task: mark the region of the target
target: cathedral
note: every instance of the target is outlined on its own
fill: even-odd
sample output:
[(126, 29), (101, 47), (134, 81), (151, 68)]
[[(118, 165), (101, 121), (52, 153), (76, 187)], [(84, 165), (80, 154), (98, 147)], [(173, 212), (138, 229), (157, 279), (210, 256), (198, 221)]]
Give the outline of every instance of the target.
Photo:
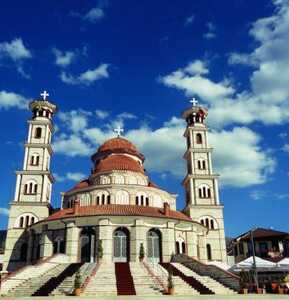
[(51, 206), (51, 195), (54, 179), (50, 168), (52, 155), (53, 117), (58, 107), (47, 99), (48, 94), (44, 91), (42, 98), (31, 102), (29, 106), (33, 116), (28, 121), (28, 134), (25, 146), (23, 169), (16, 172), (16, 185), (14, 198), (10, 204), (10, 209), (3, 268), (8, 273), (26, 265), (30, 265), (59, 253), (65, 254), (70, 263), (83, 262), (95, 262), (100, 258), (105, 262), (137, 262), (142, 251), (146, 260), (153, 262), (169, 262), (173, 254), (184, 254), (204, 263), (211, 261), (226, 262), (226, 253), (223, 214), (223, 206), (219, 200), (218, 175), (213, 172), (212, 161), (213, 150), (208, 144), (208, 129), (206, 125), (207, 109), (192, 101), (192, 105), (181, 114), (187, 125), (184, 135), (184, 142), (188, 146), (183, 158), (186, 160), (187, 170), (182, 183), (185, 190), (185, 207), (180, 211), (176, 209), (177, 197), (161, 188), (151, 181), (144, 168), (145, 157), (133, 143), (119, 135), (104, 142), (91, 156), (92, 168), (87, 177), (61, 195), (60, 209), (56, 209)]

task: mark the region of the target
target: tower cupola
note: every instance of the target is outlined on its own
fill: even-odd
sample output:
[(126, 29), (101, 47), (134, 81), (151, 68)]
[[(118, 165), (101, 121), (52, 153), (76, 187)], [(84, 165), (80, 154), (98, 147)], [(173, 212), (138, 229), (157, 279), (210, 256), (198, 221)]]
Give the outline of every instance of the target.
[(56, 105), (53, 104), (47, 100), (47, 97), (50, 95), (46, 92), (48, 91), (44, 91), (39, 95), (42, 96), (42, 99), (32, 101), (29, 105), (30, 110), (33, 112), (33, 119), (40, 119), (47, 118), (51, 120), (53, 115), (57, 110), (57, 109)]

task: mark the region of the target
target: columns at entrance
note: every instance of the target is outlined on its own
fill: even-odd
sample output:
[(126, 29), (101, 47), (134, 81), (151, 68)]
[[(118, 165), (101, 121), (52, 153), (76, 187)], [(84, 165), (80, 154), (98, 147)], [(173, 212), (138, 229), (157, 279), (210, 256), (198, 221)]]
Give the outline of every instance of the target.
[(67, 222), (67, 227), (66, 246), (66, 253), (69, 257), (70, 262), (73, 263), (78, 262), (79, 260), (79, 238), (80, 230), (75, 224), (75, 222), (69, 222), (68, 224)]
[(46, 226), (43, 226), (42, 231), (40, 242), (40, 258), (45, 258), (49, 257), (53, 255), (53, 246), (51, 232), (48, 231), (48, 225), (44, 225)]
[(130, 249), (130, 260), (133, 261), (139, 261), (139, 255), (141, 243), (143, 243), (144, 249), (147, 249), (146, 234), (146, 230), (148, 230), (144, 227), (144, 223), (143, 220), (135, 220), (135, 222), (134, 227), (131, 228), (131, 232)]
[(99, 239), (102, 240), (102, 246), (104, 251), (103, 252), (103, 256), (102, 260), (105, 262), (112, 262), (113, 250), (112, 234), (113, 234), (112, 226), (110, 226), (110, 224), (109, 219), (103, 219), (99, 221)]
[(163, 262), (169, 262), (173, 253), (175, 253), (175, 241), (174, 226), (175, 226), (174, 222), (167, 222), (167, 228), (163, 229), (162, 230), (163, 234), (163, 238), (162, 242), (163, 242), (162, 248), (163, 254)]

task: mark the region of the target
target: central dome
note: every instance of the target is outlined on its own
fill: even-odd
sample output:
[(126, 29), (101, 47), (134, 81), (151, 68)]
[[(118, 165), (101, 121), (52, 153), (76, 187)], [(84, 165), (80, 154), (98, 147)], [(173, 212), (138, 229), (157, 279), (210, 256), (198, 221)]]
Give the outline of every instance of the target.
[(108, 140), (98, 148), (98, 153), (108, 151), (114, 151), (119, 149), (132, 151), (133, 152), (138, 152), (137, 148), (129, 141), (127, 139), (120, 137), (116, 137), (118, 138), (113, 138)]

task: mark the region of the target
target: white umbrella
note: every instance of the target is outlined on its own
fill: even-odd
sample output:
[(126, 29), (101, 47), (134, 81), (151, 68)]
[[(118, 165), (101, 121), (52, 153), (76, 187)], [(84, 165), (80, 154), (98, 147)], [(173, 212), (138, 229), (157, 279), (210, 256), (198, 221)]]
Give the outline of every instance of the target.
[[(231, 269), (236, 271), (244, 269), (246, 270), (251, 269), (253, 269), (254, 261), (252, 256), (234, 265)], [(256, 268), (259, 269), (271, 269), (277, 267), (277, 264), (266, 260), (256, 256), (255, 258), (256, 264)]]
[(283, 267), (289, 267), (289, 258), (285, 258), (283, 259), (278, 262), (278, 266)]

